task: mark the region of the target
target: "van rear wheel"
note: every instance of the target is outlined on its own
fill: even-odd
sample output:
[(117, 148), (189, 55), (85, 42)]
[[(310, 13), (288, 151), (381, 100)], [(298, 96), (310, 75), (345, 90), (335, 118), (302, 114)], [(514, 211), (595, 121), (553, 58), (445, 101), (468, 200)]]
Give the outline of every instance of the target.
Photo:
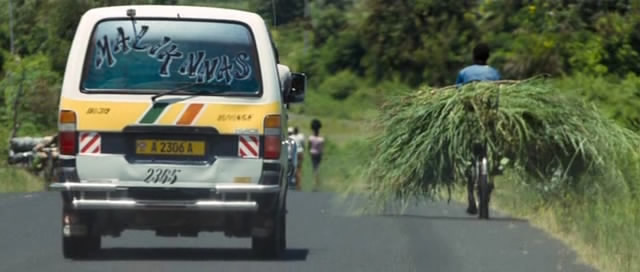
[(257, 256), (264, 258), (280, 258), (284, 252), (286, 248), (286, 213), (282, 211), (278, 211), (276, 214), (276, 220), (274, 220), (275, 224), (273, 230), (265, 237), (252, 237), (252, 249)]
[(285, 228), (286, 222), (286, 215), (280, 215), (280, 220), (278, 220), (274, 229), (268, 236), (264, 237), (252, 237), (252, 249), (259, 257), (268, 258), (279, 258), (285, 250), (286, 246), (286, 232)]
[(91, 235), (93, 236), (73, 237), (62, 237), (63, 254), (65, 258), (70, 259), (76, 259), (85, 258), (89, 256), (90, 254), (99, 250), (101, 246), (101, 236)]
[(101, 249), (101, 236), (98, 234), (92, 233), (91, 224), (91, 214), (76, 214), (67, 208), (63, 208), (63, 212), (62, 227), (65, 228), (65, 216), (74, 217), (78, 220), (74, 224), (81, 225), (85, 225), (87, 228), (85, 235), (79, 236), (75, 236), (70, 232), (68, 237), (63, 233), (61, 234), (62, 238), (62, 249), (64, 258), (71, 259), (79, 259), (88, 257), (92, 253)]

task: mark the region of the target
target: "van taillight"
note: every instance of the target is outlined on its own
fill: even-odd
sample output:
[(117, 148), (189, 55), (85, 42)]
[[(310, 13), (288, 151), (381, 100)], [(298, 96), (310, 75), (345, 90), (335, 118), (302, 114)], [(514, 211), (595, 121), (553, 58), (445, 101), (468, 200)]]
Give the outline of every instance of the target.
[(76, 149), (77, 134), (76, 131), (76, 117), (75, 112), (67, 110), (61, 110), (59, 116), (58, 131), (59, 129), (58, 138), (59, 146), (61, 154), (66, 155), (75, 155), (77, 150)]
[(64, 155), (75, 155), (76, 153), (76, 132), (59, 132), (58, 137), (59, 141), (60, 153)]
[(281, 124), (280, 115), (269, 115), (265, 117), (264, 124), (264, 159), (279, 159), (281, 150)]
[(279, 159), (280, 155), (281, 145), (280, 140), (280, 136), (267, 135), (266, 137), (265, 135), (264, 154), (264, 158), (267, 159)]

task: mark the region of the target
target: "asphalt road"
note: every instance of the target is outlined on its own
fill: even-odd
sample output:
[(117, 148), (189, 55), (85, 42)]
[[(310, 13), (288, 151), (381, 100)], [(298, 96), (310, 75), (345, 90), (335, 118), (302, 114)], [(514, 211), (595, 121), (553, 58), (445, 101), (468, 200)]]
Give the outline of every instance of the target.
[(104, 238), (102, 251), (90, 260), (76, 261), (64, 260), (61, 255), (60, 228), (59, 221), (61, 202), (57, 193), (17, 194), (0, 194), (0, 271), (177, 271), (181, 272), (194, 271), (436, 271), (474, 272), (489, 271), (595, 271), (584, 265), (578, 264), (574, 253), (562, 244), (540, 231), (529, 226), (527, 222), (500, 216), (490, 221), (480, 221), (463, 213), (463, 207), (457, 204), (433, 203), (411, 208), (403, 215), (372, 216), (357, 216), (350, 212), (348, 206), (336, 200), (334, 195), (326, 193), (301, 193), (289, 193), (288, 250), (283, 260), (269, 261), (255, 259), (251, 255), (249, 239), (231, 239), (219, 234), (202, 234), (197, 238), (156, 238), (152, 232), (128, 231), (119, 238)]

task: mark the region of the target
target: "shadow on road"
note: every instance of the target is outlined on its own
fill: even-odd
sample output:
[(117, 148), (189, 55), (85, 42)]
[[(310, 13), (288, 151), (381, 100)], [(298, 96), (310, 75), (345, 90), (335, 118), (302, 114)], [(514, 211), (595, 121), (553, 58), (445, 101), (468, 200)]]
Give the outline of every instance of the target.
[[(121, 248), (117, 247), (115, 248), (106, 248), (102, 249), (97, 253), (85, 260), (94, 261), (129, 260), (179, 260), (200, 261), (223, 260), (227, 261), (242, 260), (242, 261), (251, 260), (261, 261), (268, 260), (259, 257), (254, 254), (251, 249), (237, 248)], [(287, 249), (282, 257), (273, 261), (305, 261), (308, 254), (308, 249)]]
[(486, 221), (490, 222), (492, 221), (522, 223), (526, 223), (527, 220), (517, 218), (505, 217), (493, 217), (488, 220), (481, 220), (476, 216), (456, 216), (434, 215), (424, 215), (402, 214), (384, 214), (380, 216), (387, 217), (410, 218), (418, 219), (431, 220), (456, 221)]

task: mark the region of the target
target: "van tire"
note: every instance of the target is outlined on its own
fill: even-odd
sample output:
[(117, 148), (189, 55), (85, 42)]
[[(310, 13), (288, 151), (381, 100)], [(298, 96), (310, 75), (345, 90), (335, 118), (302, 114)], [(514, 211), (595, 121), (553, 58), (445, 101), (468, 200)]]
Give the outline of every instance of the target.
[(252, 249), (255, 254), (259, 257), (263, 258), (276, 259), (282, 257), (283, 254), (286, 248), (286, 212), (283, 211), (283, 209), (279, 209), (275, 214), (276, 220), (274, 220), (275, 224), (273, 229), (268, 236), (264, 237), (252, 237)]
[[(80, 259), (88, 257), (92, 253), (99, 251), (101, 247), (101, 236), (92, 232), (91, 214), (85, 214), (87, 213), (78, 215), (78, 216), (84, 224), (88, 224), (88, 233), (84, 236), (66, 236), (62, 233), (62, 249), (64, 258), (71, 259)], [(66, 206), (63, 210), (63, 218), (65, 214), (73, 214)], [(63, 227), (65, 222), (61, 222)]]
[(64, 257), (68, 259), (80, 259), (88, 257), (92, 253), (98, 251), (101, 247), (101, 236), (92, 235), (91, 236), (77, 237), (62, 237), (62, 241), (63, 253)]
[(281, 257), (286, 247), (286, 231), (284, 225), (286, 221), (286, 216), (281, 214), (281, 218), (276, 225), (274, 229), (268, 236), (264, 237), (252, 237), (252, 249), (258, 257), (272, 259), (276, 259)]

